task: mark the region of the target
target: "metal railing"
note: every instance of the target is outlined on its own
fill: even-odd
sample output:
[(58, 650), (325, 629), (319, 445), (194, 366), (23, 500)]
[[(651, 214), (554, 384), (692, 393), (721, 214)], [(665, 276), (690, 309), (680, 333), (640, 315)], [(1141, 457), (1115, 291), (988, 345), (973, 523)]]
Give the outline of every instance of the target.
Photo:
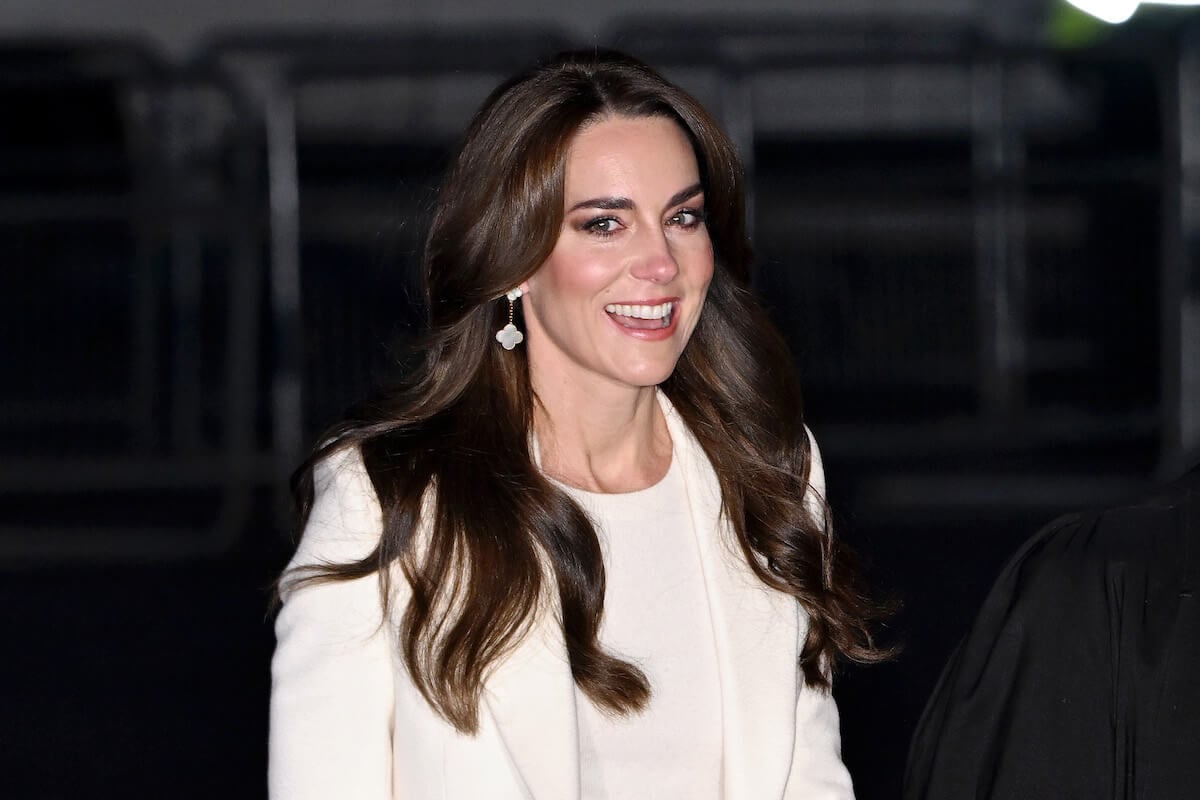
[[(136, 40), (0, 44), (0, 92), (89, 92), (113, 119), (102, 147), (69, 142), (62, 149), (0, 145), (0, 233), (12, 242), (9, 277), (29, 299), (9, 309), (8, 359), (17, 382), (0, 400), (3, 461), (0, 470), (0, 560), (177, 557), (221, 551), (241, 536), (263, 489), (278, 490), (319, 426), (373, 382), (371, 363), (384, 364), (388, 320), (418, 325), (412, 290), (418, 225), (446, 156), (484, 93), (503, 76), (573, 42), (557, 30), (240, 31), (213, 37), (186, 64), (171, 64)], [(742, 152), (751, 178), (758, 287), (792, 339), (815, 405), (830, 397), (839, 409), (818, 429), (829, 452), (877, 469), (883, 477), (873, 496), (882, 509), (945, 495), (947, 471), (969, 474), (977, 458), (1023, 465), (1030, 455), (1149, 446), (1164, 473), (1182, 464), (1200, 440), (1200, 291), (1197, 267), (1197, 41), (1150, 54), (1103, 48), (1069, 53), (991, 45), (967, 30), (937, 28), (793, 26), (754, 21), (680, 24), (626, 20), (603, 38), (657, 65), (715, 109)], [(1140, 150), (1058, 157), (1041, 143), (1036, 97), (1048, 96), (1065, 141), (1097, 124), (1062, 99), (1073, 77), (1107, 65), (1130, 64), (1158, 91), (1162, 134)], [(1144, 476), (1150, 465), (1118, 457), (1100, 469), (1052, 463), (1070, 505)], [(1162, 312), (1159, 322), (1127, 314), (1118, 301), (1092, 315), (1087, 305), (1114, 294), (1091, 279), (1141, 269)], [(998, 493), (1045, 503), (1046, 474), (1002, 467)], [(1140, 385), (1097, 411), (1087, 400), (1114, 375), (1114, 352)], [(1125, 235), (1095, 221), (1124, 201), (1144, 228)], [(1124, 324), (1152, 354), (1125, 356), (1102, 326)], [(1133, 264), (1119, 250), (1150, 237), (1151, 264)], [(913, 457), (936, 465), (921, 488), (914, 484)], [(388, 224), (403, 228), (400, 252), (386, 253)], [(1036, 388), (1051, 373), (1085, 388)]]
[[(302, 205), (305, 201), (301, 185), (297, 101), (307, 89), (335, 85), (346, 91), (387, 78), (426, 80), (447, 76), (482, 75), (492, 84), (546, 53), (567, 47), (569, 40), (558, 31), (526, 28), (515, 29), (362, 31), (358, 30), (263, 32), (241, 31), (215, 37), (203, 47), (196, 63), (213, 65), (226, 71), (255, 98), (255, 116), (263, 126), (267, 148), (271, 241), (271, 299), (274, 351), (271, 394), (273, 451), (285, 470), (298, 462), (312, 435), (311, 421), (306, 420), (305, 385), (310, 365), (304, 362), (305, 343), (321, 333), (311, 329), (303, 318)], [(455, 139), (480, 98), (460, 106), (460, 117), (451, 125)], [(417, 136), (445, 140), (446, 132), (418, 126)], [(352, 357), (370, 360), (371, 353), (357, 353)]]
[(255, 151), (233, 93), (217, 76), (177, 70), (143, 42), (127, 40), (26, 40), (0, 45), (0, 91), (9, 93), (14, 118), (41, 134), (0, 148), (5, 179), (0, 188), (0, 225), (10, 242), (7, 279), (17, 281), (25, 304), (7, 316), (24, 334), (7, 338), (10, 368), (18, 374), (0, 402), (0, 427), (4, 435), (0, 496), (8, 513), (0, 529), (0, 560), (95, 558), (177, 558), (224, 551), (244, 530), (254, 481), (266, 456), (255, 444), (253, 425), (259, 311), (255, 297), (262, 276), (253, 185)]
[[(1192, 139), (1176, 108), (1193, 112), (1195, 41), (1156, 50), (1113, 44), (1075, 51), (996, 44), (967, 29), (933, 21), (926, 26), (872, 22), (835, 26), (762, 20), (679, 22), (649, 18), (620, 24), (610, 37), (681, 79), (697, 71), (716, 71), (726, 92), (715, 106), (736, 139), (756, 182), (758, 250), (781, 252), (759, 264), (756, 282), (767, 298), (784, 307), (784, 325), (800, 328), (800, 358), (815, 394), (896, 394), (912, 403), (903, 386), (922, 384), (933, 414), (872, 420), (873, 410), (825, 428), (827, 447), (860, 463), (931, 457), (963, 470), (956, 454), (1066, 451), (1082, 442), (1107, 442), (1114, 453), (1127, 453), (1132, 439), (1157, 450), (1158, 472), (1169, 475), (1196, 446), (1200, 335), (1185, 321), (1195, 316), (1195, 255), (1183, 252), (1177, 209), (1179, 145)], [(1059, 102), (1063, 137), (1079, 136), (1078, 111), (1054, 89), (1097, 90), (1074, 76), (1112, 81), (1115, 69), (1141, 73), (1160, 104), (1142, 124), (1149, 130), (1165, 125), (1146, 153), (1087, 153), (1060, 164), (1035, 152), (1041, 102)], [(1047, 315), (1033, 307), (1035, 286), (1041, 291), (1107, 270), (1141, 271), (1147, 288), (1140, 302), (1163, 304), (1162, 336), (1150, 321), (1128, 335), (1141, 338), (1124, 374), (1106, 364), (1120, 348), (1098, 349), (1090, 321), (1071, 335), (1046, 339)], [(872, 175), (847, 160), (791, 168), (792, 188), (781, 190), (761, 152), (764, 137), (801, 154), (805, 147), (866, 134), (865, 155), (887, 141), (944, 140), (957, 155), (922, 172), (919, 166)], [(782, 107), (774, 84), (811, 85), (840, 71), (850, 76), (845, 91), (891, 85), (893, 90), (859, 98), (857, 119), (786, 126), (770, 118), (806, 116)], [(1135, 223), (1155, 226), (1126, 234), (1125, 246), (1139, 236), (1150, 262), (1117, 263), (1118, 254), (1102, 252), (1122, 231), (1095, 225), (1097, 186), (1125, 192)], [(1081, 388), (1074, 405), (1030, 396), (1031, 388), (1053, 370), (1078, 373), (1080, 387), (1105, 379), (1145, 386), (1115, 408)], [(1094, 492), (1066, 491), (1063, 505), (1104, 499), (1120, 476), (1099, 474)], [(921, 114), (903, 106), (921, 79), (945, 92), (938, 106), (913, 102)], [(847, 330), (876, 328), (869, 353), (837, 348)], [(1116, 456), (1099, 469), (1122, 470), (1133, 483), (1155, 464)], [(894, 289), (890, 295), (858, 284), (859, 297), (837, 283), (856, 271)], [(1065, 484), (1087, 486), (1063, 467), (1047, 463), (1047, 472), (1030, 475), (1031, 489), (1061, 473)], [(934, 271), (942, 282), (943, 311), (927, 303)], [(805, 294), (841, 300), (840, 315), (807, 300)], [(1092, 314), (1118, 313), (1109, 324), (1138, 323), (1113, 304)], [(761, 196), (770, 183), (786, 209), (769, 209)], [(861, 197), (889, 197), (902, 202), (890, 210)], [(821, 318), (817, 330), (797, 318), (797, 308)], [(916, 305), (906, 323), (894, 307), (910, 299)], [(895, 254), (871, 248), (872, 241), (898, 244)], [(891, 345), (879, 328), (889, 326), (894, 336), (913, 335)], [(844, 360), (821, 353), (829, 341)], [(1109, 384), (1100, 390), (1119, 395), (1125, 387)], [(1088, 236), (1102, 240), (1097, 247), (1080, 245)], [(911, 229), (924, 226), (929, 235), (916, 238)]]

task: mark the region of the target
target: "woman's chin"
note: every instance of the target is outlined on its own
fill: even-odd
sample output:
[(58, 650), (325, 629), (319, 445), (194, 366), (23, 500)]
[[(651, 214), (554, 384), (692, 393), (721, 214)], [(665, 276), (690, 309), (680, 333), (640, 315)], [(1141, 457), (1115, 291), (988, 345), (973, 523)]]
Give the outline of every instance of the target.
[(657, 386), (669, 378), (674, 371), (678, 359), (674, 358), (667, 361), (648, 361), (633, 365), (626, 364), (617, 375), (618, 379), (632, 387), (645, 388)]

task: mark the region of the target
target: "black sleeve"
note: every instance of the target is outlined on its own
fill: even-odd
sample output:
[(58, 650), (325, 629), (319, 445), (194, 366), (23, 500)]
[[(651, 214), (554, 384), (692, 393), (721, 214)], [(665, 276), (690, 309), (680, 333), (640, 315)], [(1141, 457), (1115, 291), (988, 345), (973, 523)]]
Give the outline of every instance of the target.
[(1197, 493), (1185, 489), (1140, 505), (1061, 518), (1028, 541), (1004, 569), (986, 600), (973, 627), (944, 670), (913, 736), (905, 780), (905, 800), (1121, 800), (1200, 797), (1200, 617), (1197, 613), (1192, 564), (1198, 532), (1195, 509)]
[(1110, 662), (1105, 588), (1072, 561), (1096, 520), (1073, 517), (1059, 520), (1032, 538), (1000, 574), (972, 629), (952, 657), (933, 692), (913, 737), (905, 781), (905, 797), (909, 800), (1023, 799), (1108, 798), (1113, 763), (1107, 743), (1111, 727), (1106, 702), (1095, 701), (1112, 695), (1111, 677), (1103, 666)]

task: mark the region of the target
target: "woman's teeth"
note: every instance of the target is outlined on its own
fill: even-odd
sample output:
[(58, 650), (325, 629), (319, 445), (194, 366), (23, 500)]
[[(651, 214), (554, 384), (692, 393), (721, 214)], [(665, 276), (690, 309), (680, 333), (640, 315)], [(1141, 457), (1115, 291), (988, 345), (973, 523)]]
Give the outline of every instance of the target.
[[(674, 301), (655, 305), (610, 304), (605, 306), (605, 312), (620, 317), (624, 317), (630, 320), (661, 320), (661, 327), (667, 327), (670, 322), (672, 312), (675, 305)], [(622, 320), (622, 324), (629, 326), (626, 322)]]

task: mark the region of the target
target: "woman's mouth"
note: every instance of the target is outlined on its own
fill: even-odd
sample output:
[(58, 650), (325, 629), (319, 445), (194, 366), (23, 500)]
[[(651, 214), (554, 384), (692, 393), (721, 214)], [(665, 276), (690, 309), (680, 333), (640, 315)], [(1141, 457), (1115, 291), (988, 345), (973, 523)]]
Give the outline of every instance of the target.
[(670, 327), (672, 316), (677, 305), (676, 301), (669, 301), (660, 304), (650, 305), (616, 304), (609, 304), (605, 306), (605, 311), (617, 322), (625, 328), (637, 330), (654, 330)]

